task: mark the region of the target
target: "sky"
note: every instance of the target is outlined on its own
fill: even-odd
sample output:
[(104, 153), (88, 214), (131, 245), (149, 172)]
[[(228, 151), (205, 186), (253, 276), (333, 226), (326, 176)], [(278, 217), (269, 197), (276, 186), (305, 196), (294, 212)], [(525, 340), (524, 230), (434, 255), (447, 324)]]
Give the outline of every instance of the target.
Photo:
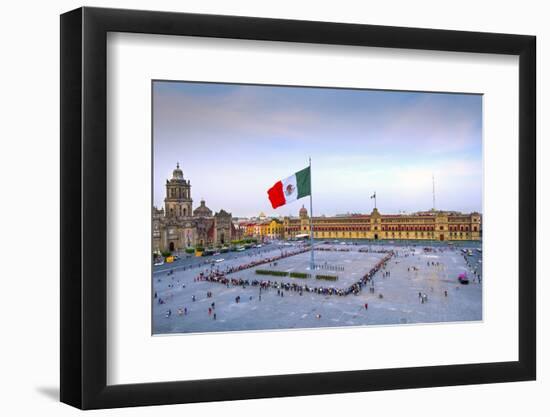
[(432, 209), (432, 174), (435, 179), (436, 210), (482, 211), (482, 95), (304, 87), (267, 86), (192, 82), (153, 81), (153, 146), (154, 206), (163, 207), (165, 185), (178, 161), (186, 179), (190, 180), (194, 208), (204, 198), (208, 207), (214, 211), (225, 210), (239, 217), (257, 216), (260, 212), (275, 216), (297, 215), (303, 204), (309, 209), (309, 197), (272, 210), (266, 191), (276, 182), (307, 166), (311, 156), (313, 209), (315, 216), (349, 213), (370, 213), (375, 205), (371, 195), (376, 191), (378, 211), (388, 214)]

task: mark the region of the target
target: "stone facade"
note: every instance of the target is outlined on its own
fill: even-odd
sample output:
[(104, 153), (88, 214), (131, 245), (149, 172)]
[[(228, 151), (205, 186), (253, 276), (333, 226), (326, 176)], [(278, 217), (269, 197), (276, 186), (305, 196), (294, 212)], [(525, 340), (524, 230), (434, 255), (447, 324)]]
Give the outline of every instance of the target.
[[(362, 239), (385, 240), (434, 240), (443, 241), (482, 240), (482, 231), (481, 214), (476, 212), (467, 214), (450, 211), (432, 211), (403, 215), (382, 214), (375, 208), (370, 214), (326, 217), (313, 217), (314, 238), (321, 239)], [(290, 238), (310, 233), (310, 220), (306, 209), (301, 207), (298, 218), (285, 217), (283, 222), (284, 238)]]
[(205, 201), (201, 199), (200, 206), (193, 211), (193, 201), (191, 197), (191, 182), (185, 179), (178, 162), (171, 179), (166, 180), (166, 191), (163, 208), (153, 207), (153, 251), (181, 251), (186, 248), (198, 246), (208, 247), (227, 244), (233, 239), (238, 238), (236, 229), (232, 222), (232, 215), (224, 210), (214, 213), (206, 205)]

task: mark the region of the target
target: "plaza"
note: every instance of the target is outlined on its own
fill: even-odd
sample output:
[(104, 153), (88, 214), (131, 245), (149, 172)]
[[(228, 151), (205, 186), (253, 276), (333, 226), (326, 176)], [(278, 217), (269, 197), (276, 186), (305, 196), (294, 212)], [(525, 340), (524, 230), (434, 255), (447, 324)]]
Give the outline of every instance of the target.
[[(404, 242), (334, 241), (316, 242), (314, 254), (316, 269), (310, 270), (310, 252), (301, 242), (285, 243), (277, 241), (259, 248), (254, 248), (241, 252), (230, 252), (206, 258), (189, 256), (171, 264), (153, 267), (153, 334), (216, 332), (354, 326), (477, 321), (482, 319), (482, 293), (481, 242), (463, 242), (459, 245), (439, 244), (435, 242)], [(361, 287), (360, 291), (345, 295), (327, 294), (328, 289), (344, 290), (358, 282), (385, 258), (390, 258)], [(255, 270), (276, 271), (289, 274), (284, 276), (258, 274)], [(337, 276), (337, 281), (327, 281), (314, 278), (318, 274)], [(469, 277), (469, 285), (461, 285), (457, 278), (464, 273)], [(224, 282), (214, 282), (199, 278), (211, 276), (223, 277)], [(292, 278), (291, 272), (310, 274), (309, 278)]]

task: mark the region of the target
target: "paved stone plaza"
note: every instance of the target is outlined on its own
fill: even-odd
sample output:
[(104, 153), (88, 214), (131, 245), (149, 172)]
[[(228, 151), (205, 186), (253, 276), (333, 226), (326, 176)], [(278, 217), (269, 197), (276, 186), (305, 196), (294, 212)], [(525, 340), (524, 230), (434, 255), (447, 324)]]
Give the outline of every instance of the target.
[[(215, 270), (222, 272), (235, 267), (303, 250), (301, 244), (286, 245), (275, 243), (260, 248), (222, 254), (213, 257), (181, 259), (174, 264), (155, 267), (153, 274), (153, 334), (159, 334), (329, 327), (472, 321), (482, 319), (482, 300), (481, 255), (476, 249), (481, 247), (481, 243), (465, 243), (460, 246), (434, 243), (418, 242), (409, 245), (388, 243), (369, 244), (360, 242), (316, 243), (315, 262), (319, 269), (309, 271), (310, 252), (304, 252), (224, 275), (229, 279), (255, 280), (329, 288), (345, 289), (358, 281), (389, 253), (394, 253), (384, 268), (375, 273), (372, 279), (357, 295), (351, 294), (345, 296), (320, 294), (306, 291), (289, 291), (272, 287), (260, 290), (258, 286), (242, 286), (195, 280), (201, 272), (206, 275)], [(331, 275), (338, 275), (338, 281), (321, 281), (313, 277), (305, 279), (256, 274), (256, 269)], [(470, 279), (470, 285), (461, 285), (456, 278), (465, 271)], [(471, 249), (471, 255), (461, 251), (466, 247)], [(426, 296), (425, 302), (419, 297), (419, 293)]]

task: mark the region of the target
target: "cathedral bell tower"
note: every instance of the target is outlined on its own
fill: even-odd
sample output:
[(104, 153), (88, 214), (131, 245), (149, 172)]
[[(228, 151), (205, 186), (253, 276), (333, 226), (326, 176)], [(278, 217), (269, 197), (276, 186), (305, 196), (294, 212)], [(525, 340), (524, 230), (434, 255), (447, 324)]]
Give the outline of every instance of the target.
[(166, 181), (165, 213), (165, 216), (169, 218), (182, 217), (192, 217), (192, 201), (190, 187), (191, 189), (190, 181), (184, 179), (183, 172), (180, 168), (178, 162), (176, 168), (174, 170), (171, 179)]

